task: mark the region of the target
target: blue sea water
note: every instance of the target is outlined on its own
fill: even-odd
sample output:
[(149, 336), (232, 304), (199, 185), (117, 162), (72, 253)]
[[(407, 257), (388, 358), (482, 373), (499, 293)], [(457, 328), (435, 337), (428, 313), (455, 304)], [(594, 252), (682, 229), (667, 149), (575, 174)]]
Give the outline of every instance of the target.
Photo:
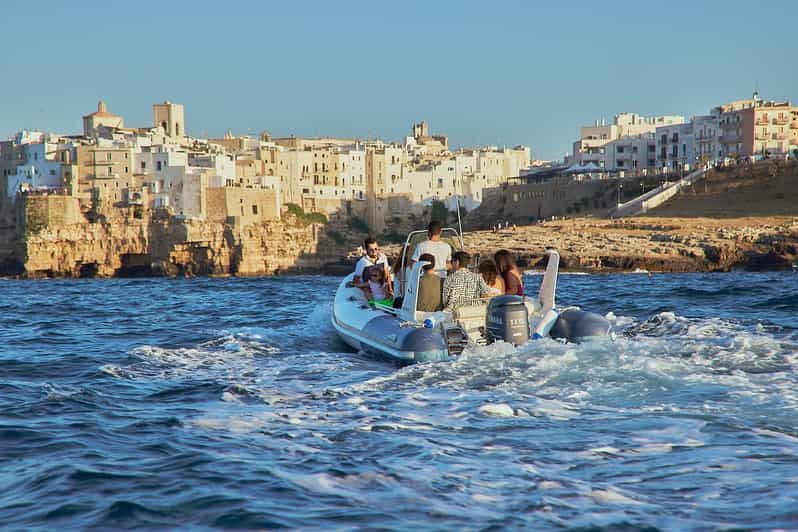
[[(329, 324), (329, 307), (338, 279), (330, 277), (0, 281), (0, 526), (15, 529), (116, 528), (417, 528), (428, 529), (581, 528), (618, 529), (648, 526), (664, 529), (798, 528), (798, 273), (560, 276), (558, 300), (609, 315), (619, 334), (616, 341), (568, 345), (545, 339), (518, 350), (503, 344), (469, 350), (454, 362), (401, 367), (346, 349)], [(541, 277), (527, 276), (528, 287)]]

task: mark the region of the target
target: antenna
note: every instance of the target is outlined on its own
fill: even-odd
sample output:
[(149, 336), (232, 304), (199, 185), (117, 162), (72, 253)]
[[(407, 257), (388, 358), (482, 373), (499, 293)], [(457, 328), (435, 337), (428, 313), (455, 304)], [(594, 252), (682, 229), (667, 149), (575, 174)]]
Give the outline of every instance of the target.
[(457, 214), (458, 224), (459, 236), (461, 243), (461, 247), (465, 250), (463, 235), (460, 212), (459, 197), (455, 195)]

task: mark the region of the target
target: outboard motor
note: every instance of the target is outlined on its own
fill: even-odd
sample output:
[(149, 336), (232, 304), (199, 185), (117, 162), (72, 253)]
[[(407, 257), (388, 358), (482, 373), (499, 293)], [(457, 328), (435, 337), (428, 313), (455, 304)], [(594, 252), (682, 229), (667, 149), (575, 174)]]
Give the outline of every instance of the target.
[(517, 346), (523, 344), (529, 340), (530, 334), (527, 308), (523, 297), (511, 295), (505, 295), (492, 298), (489, 303), (487, 311), (486, 336), (489, 343), (500, 339)]

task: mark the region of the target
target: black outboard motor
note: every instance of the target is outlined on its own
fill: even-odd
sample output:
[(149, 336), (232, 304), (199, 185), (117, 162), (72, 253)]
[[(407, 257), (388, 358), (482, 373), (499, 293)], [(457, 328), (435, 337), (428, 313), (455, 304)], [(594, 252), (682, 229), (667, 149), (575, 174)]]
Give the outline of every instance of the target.
[(517, 346), (529, 341), (530, 335), (528, 313), (523, 297), (511, 295), (504, 295), (491, 298), (487, 311), (486, 336), (489, 343), (500, 339)]

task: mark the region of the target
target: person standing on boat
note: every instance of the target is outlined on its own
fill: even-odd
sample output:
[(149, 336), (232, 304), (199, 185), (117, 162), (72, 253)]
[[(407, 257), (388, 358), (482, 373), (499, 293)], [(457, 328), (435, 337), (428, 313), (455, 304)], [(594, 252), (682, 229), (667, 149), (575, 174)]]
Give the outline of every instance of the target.
[(457, 251), (452, 258), (452, 266), (453, 272), (445, 279), (443, 287), (443, 294), (444, 310), (453, 311), (460, 307), (478, 304), (483, 296), (489, 295), (489, 287), (481, 276), (468, 270), (471, 257), (466, 251)]
[(369, 237), (364, 240), (365, 254), (359, 260), (356, 265), (354, 273), (353, 283), (358, 284), (369, 281), (364, 276), (364, 270), (374, 265), (381, 264), (386, 270), (387, 276), (388, 261), (387, 257), (379, 251), (379, 247), (376, 238)]
[(497, 268), (504, 281), (506, 295), (513, 295), (524, 296), (524, 287), (521, 273), (511, 253), (507, 250), (502, 249), (495, 253), (494, 258)]
[(433, 220), (428, 224), (428, 240), (424, 241), (417, 245), (411, 258), (411, 264), (417, 262), (422, 254), (428, 253), (435, 257), (435, 269), (440, 278), (446, 278), (447, 268), (451, 265), (452, 257), (452, 249), (449, 244), (441, 240), (442, 227), (441, 222)]

